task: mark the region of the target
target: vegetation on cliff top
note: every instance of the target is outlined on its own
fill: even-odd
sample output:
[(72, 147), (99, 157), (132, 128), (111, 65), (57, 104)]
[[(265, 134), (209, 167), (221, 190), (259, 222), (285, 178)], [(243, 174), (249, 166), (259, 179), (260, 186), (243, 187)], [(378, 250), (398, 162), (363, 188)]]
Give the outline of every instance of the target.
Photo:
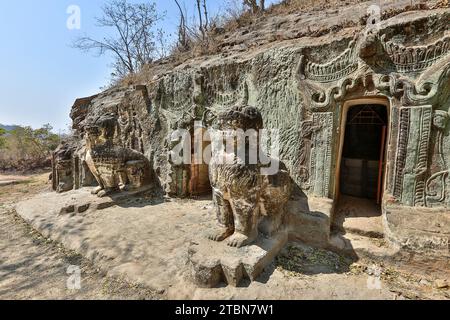
[[(165, 15), (157, 11), (155, 3), (142, 0), (142, 3), (130, 3), (126, 0), (112, 0), (102, 7), (102, 16), (96, 19), (99, 27), (110, 27), (113, 31), (113, 36), (100, 39), (94, 39), (87, 36), (77, 39), (74, 44), (76, 48), (87, 51), (96, 50), (99, 54), (112, 53), (114, 59), (111, 85), (144, 82), (142, 78), (151, 78), (151, 68), (156, 64), (167, 64), (175, 66), (194, 57), (222, 53), (228, 45), (256, 40), (240, 40), (234, 38), (240, 35), (235, 33), (240, 30), (245, 35), (264, 28), (264, 22), (273, 18), (304, 13), (318, 14), (316, 24), (320, 25), (327, 16), (326, 10), (338, 10), (343, 7), (367, 3), (367, 6), (373, 2), (365, 0), (281, 0), (266, 7), (266, 0), (226, 0), (224, 11), (212, 15), (208, 10), (208, 3), (214, 0), (173, 0), (179, 10), (177, 37), (171, 44), (164, 31), (157, 28), (158, 22), (164, 19)], [(402, 7), (382, 11), (383, 20), (405, 11), (448, 7), (448, 0), (427, 1), (426, 3), (420, 0), (408, 1), (402, 0)], [(315, 30), (300, 30), (295, 37), (320, 36), (340, 29), (365, 23), (366, 18), (361, 16), (361, 22), (347, 21), (343, 16), (340, 26)], [(278, 25), (263, 31), (268, 38), (277, 37), (272, 29), (282, 28)], [(188, 19), (187, 8), (196, 12), (192, 21)], [(396, 1), (384, 1), (383, 6), (388, 4)], [(293, 19), (305, 19), (297, 16)]]

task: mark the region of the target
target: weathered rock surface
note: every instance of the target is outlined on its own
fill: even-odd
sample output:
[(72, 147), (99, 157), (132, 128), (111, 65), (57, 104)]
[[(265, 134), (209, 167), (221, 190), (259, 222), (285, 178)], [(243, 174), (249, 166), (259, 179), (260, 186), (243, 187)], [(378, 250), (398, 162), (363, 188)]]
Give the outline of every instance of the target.
[(450, 258), (449, 246), (450, 232), (450, 212), (448, 209), (430, 208), (410, 208), (402, 206), (391, 206), (386, 209), (386, 213), (383, 221), (385, 225), (386, 235), (395, 243), (402, 247), (411, 247), (415, 248), (419, 251), (433, 252), (434, 251), (438, 254), (442, 254)]
[[(192, 271), (189, 258), (189, 249), (193, 241), (198, 249), (194, 256), (210, 246), (222, 245), (223, 250), (232, 253), (218, 258), (235, 258), (242, 261), (249, 261), (261, 254), (264, 262), (272, 259), (266, 248), (277, 249), (270, 240), (263, 239), (263, 247), (230, 248), (226, 245), (206, 240), (200, 231), (205, 231), (213, 225), (214, 215), (209, 211), (212, 207), (210, 200), (175, 200), (168, 202), (161, 202), (145, 197), (127, 197), (102, 210), (93, 210), (93, 206), (83, 213), (69, 214), (59, 214), (61, 208), (83, 203), (97, 203), (107, 200), (92, 196), (88, 188), (63, 194), (45, 193), (18, 204), (16, 208), (18, 213), (29, 223), (44, 236), (63, 244), (65, 248), (76, 251), (91, 261), (106, 274), (143, 285), (172, 299), (391, 299), (397, 296), (390, 291), (392, 283), (384, 282), (381, 289), (375, 290), (367, 288), (367, 275), (347, 272), (350, 267), (347, 260), (332, 253), (309, 248), (307, 257), (302, 253), (295, 257), (288, 256), (267, 265), (262, 273), (252, 282), (248, 279), (242, 279), (238, 287), (222, 283), (212, 288), (201, 288), (192, 282)], [(445, 279), (448, 275), (448, 260), (442, 260), (430, 269), (435, 260), (430, 261), (426, 264), (414, 255), (410, 257), (405, 256), (405, 266), (410, 267), (412, 272), (422, 271), (425, 275), (431, 273), (440, 279)], [(380, 259), (387, 254), (396, 254), (384, 248), (354, 238), (349, 238), (354, 249), (359, 253), (363, 250), (376, 251)], [(208, 255), (198, 255), (199, 261), (205, 261), (210, 256), (218, 256), (216, 252), (208, 252)], [(291, 268), (302, 267), (308, 265), (308, 272), (297, 272)], [(236, 255), (237, 250), (256, 253), (252, 257), (241, 253)], [(395, 288), (396, 292), (406, 294), (404, 290)], [(341, 269), (335, 269), (335, 263), (339, 263)], [(435, 279), (426, 277), (431, 283)], [(445, 294), (445, 290), (440, 289), (441, 294)], [(235, 265), (229, 260), (228, 265)]]
[(269, 238), (260, 235), (255, 243), (251, 245), (239, 248), (233, 248), (228, 246), (224, 243), (219, 243), (206, 239), (192, 243), (189, 248), (189, 263), (191, 264), (192, 272), (191, 276), (195, 284), (201, 287), (215, 287), (223, 282), (233, 286), (238, 286), (242, 280), (247, 279), (251, 281), (255, 281), (269, 264), (272, 263), (275, 258), (287, 242), (288, 236), (287, 231), (280, 231)]
[[(134, 282), (143, 283), (157, 291), (164, 291), (185, 277), (189, 243), (200, 238), (196, 230), (203, 228), (207, 229), (208, 221), (212, 220), (207, 210), (202, 210), (203, 206), (208, 205), (210, 201), (187, 202), (182, 203), (161, 201), (143, 197), (116, 195), (115, 202), (111, 197), (99, 198), (91, 194), (92, 188), (84, 188), (63, 194), (45, 193), (16, 205), (16, 211), (37, 230), (45, 236), (62, 243), (66, 248), (76, 251), (92, 261), (112, 276), (125, 276)], [(75, 212), (69, 214), (61, 213), (62, 208), (74, 207)], [(82, 213), (78, 213), (80, 206), (89, 204), (89, 209)]]

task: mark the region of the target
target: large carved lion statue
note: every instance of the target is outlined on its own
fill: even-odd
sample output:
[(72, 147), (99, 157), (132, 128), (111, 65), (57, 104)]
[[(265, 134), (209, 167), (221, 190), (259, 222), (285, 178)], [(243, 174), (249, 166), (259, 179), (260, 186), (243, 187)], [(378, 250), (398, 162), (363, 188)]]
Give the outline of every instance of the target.
[(86, 162), (89, 168), (99, 185), (92, 193), (101, 197), (105, 196), (115, 191), (122, 190), (134, 190), (151, 184), (151, 168), (149, 160), (140, 152), (124, 146), (118, 138), (118, 132), (119, 128), (116, 116), (113, 114), (107, 114), (99, 117), (95, 120), (90, 122), (86, 127)]
[[(218, 225), (207, 234), (208, 238), (215, 241), (222, 241), (227, 239), (227, 245), (234, 247), (241, 247), (251, 244), (257, 239), (259, 231), (270, 235), (281, 227), (286, 204), (290, 197), (292, 187), (291, 179), (285, 168), (281, 164), (277, 174), (270, 176), (261, 174), (262, 166), (259, 159), (255, 165), (249, 162), (249, 141), (245, 140), (245, 162), (235, 153), (225, 149), (212, 155), (209, 168), (211, 186), (212, 184), (214, 209), (217, 215)], [(218, 115), (217, 128), (222, 132), (229, 133), (239, 129), (245, 131), (252, 129), (257, 132), (264, 127), (261, 114), (256, 108), (248, 106), (238, 106), (233, 108), (228, 112)], [(220, 162), (221, 157), (227, 157), (228, 161)], [(260, 147), (258, 133), (257, 151)], [(235, 138), (235, 148), (237, 143)]]

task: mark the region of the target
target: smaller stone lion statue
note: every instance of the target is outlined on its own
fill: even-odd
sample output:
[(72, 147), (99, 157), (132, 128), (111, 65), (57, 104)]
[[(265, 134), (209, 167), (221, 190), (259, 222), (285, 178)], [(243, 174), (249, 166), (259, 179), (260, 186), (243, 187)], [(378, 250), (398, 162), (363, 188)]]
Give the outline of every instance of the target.
[(72, 158), (75, 151), (76, 147), (73, 143), (65, 141), (60, 144), (53, 154), (52, 161), (52, 165), (53, 169), (52, 174), (52, 187), (56, 192), (60, 193), (68, 191), (73, 189), (74, 184), (73, 177), (73, 171)]
[(113, 114), (106, 114), (98, 118), (90, 124), (86, 126), (86, 163), (99, 185), (92, 193), (102, 197), (119, 190), (135, 190), (147, 185), (151, 184), (151, 168), (149, 160), (141, 153), (135, 150), (122, 146), (117, 136), (118, 125), (116, 116)]
[[(240, 247), (252, 244), (257, 238), (260, 230), (269, 236), (279, 229), (282, 224), (286, 204), (290, 197), (292, 189), (291, 179), (285, 167), (281, 164), (277, 174), (270, 176), (261, 174), (262, 165), (258, 159), (257, 164), (252, 164), (248, 160), (250, 150), (256, 149), (249, 146), (249, 140), (245, 140), (245, 162), (234, 152), (228, 153), (227, 149), (212, 155), (209, 168), (210, 180), (213, 191), (213, 197), (214, 209), (217, 215), (218, 225), (207, 234), (208, 238), (215, 241), (222, 241), (227, 239), (227, 244), (232, 247)], [(241, 128), (244, 132), (251, 129), (258, 133), (256, 150), (260, 151), (259, 130), (263, 128), (263, 120), (261, 114), (256, 108), (249, 106), (236, 106), (229, 111), (219, 115), (217, 123), (217, 129), (226, 134)], [(225, 157), (229, 160), (224, 162), (218, 159)], [(237, 139), (234, 139), (235, 149), (237, 145)]]

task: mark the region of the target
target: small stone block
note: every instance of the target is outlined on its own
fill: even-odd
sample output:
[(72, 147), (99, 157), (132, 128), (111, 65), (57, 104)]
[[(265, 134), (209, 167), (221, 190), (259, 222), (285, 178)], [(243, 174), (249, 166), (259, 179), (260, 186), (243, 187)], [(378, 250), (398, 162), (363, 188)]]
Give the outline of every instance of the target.
[(89, 203), (87, 204), (86, 204), (78, 206), (77, 210), (79, 214), (80, 213), (83, 213), (87, 211), (89, 209), (90, 205)]
[(224, 282), (229, 285), (237, 287), (244, 278), (253, 281), (258, 278), (265, 268), (271, 263), (287, 242), (288, 236), (285, 231), (280, 231), (267, 239), (261, 234), (253, 245), (236, 248), (227, 246), (226, 241), (218, 242), (206, 239), (202, 239), (197, 243), (191, 243), (189, 250), (189, 260), (192, 271), (192, 278), (196, 285), (209, 288), (217, 286), (220, 282)]
[(61, 215), (66, 214), (74, 213), (75, 211), (75, 206), (73, 205), (69, 205), (65, 207), (63, 207), (60, 211), (60, 213)]

